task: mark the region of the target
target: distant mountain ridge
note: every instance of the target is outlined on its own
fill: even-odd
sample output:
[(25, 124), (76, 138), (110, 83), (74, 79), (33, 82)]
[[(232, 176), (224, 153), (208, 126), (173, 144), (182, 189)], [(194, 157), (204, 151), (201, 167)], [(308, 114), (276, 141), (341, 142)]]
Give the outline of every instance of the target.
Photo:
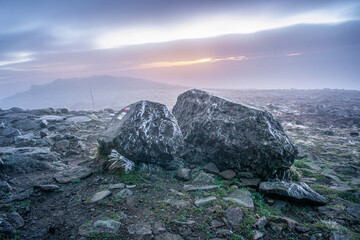
[(84, 78), (58, 79), (46, 84), (40, 85), (33, 85), (29, 90), (0, 100), (0, 108), (6, 109), (13, 107), (18, 107), (26, 109), (30, 109), (51, 107), (55, 108), (66, 107), (73, 110), (82, 110), (93, 109), (93, 105), (91, 95), (92, 94), (96, 110), (107, 108), (111, 108), (118, 109), (139, 100), (144, 100), (159, 101), (171, 107), (175, 104), (176, 98), (180, 93), (187, 89), (186, 87), (166, 84), (138, 78), (126, 77), (117, 77), (105, 75), (103, 76), (95, 76)]

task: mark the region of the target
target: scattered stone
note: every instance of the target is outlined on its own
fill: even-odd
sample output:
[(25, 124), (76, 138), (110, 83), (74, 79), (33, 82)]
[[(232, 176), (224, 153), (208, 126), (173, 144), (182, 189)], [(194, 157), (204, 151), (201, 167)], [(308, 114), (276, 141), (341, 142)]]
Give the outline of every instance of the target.
[(48, 122), (57, 122), (62, 121), (66, 119), (64, 116), (50, 115), (45, 115), (41, 117), (40, 120), (43, 121), (41, 120), (46, 120)]
[(205, 191), (214, 190), (218, 188), (220, 186), (216, 185), (204, 185), (200, 186), (190, 185), (184, 185), (184, 190), (188, 192), (191, 191)]
[(221, 237), (226, 237), (226, 239), (230, 239), (228, 237), (231, 235), (233, 235), (233, 231), (229, 229), (219, 228), (221, 229), (217, 229), (216, 234), (216, 236)]
[(140, 236), (151, 235), (152, 233), (151, 227), (150, 223), (141, 223), (137, 224), (133, 224), (127, 227), (128, 231), (131, 235), (136, 235)]
[(204, 183), (215, 183), (216, 181), (217, 180), (208, 174), (202, 171), (201, 171), (197, 177), (193, 180), (193, 182)]
[(217, 198), (215, 197), (209, 197), (205, 198), (199, 199), (195, 201), (195, 206), (200, 207), (205, 206), (211, 203), (212, 202), (217, 200)]
[(225, 226), (226, 225), (222, 222), (217, 220), (212, 220), (211, 223), (211, 227), (215, 229), (221, 227)]
[(236, 177), (236, 173), (232, 170), (226, 170), (219, 173), (219, 175), (225, 179), (228, 180), (234, 179), (232, 178)]
[(244, 186), (248, 187), (257, 188), (261, 181), (261, 180), (262, 179), (254, 177), (256, 178), (250, 178), (252, 179), (246, 178), (241, 178), (239, 179), (241, 184)]
[(183, 240), (183, 238), (181, 236), (167, 232), (165, 233), (164, 233), (160, 235), (155, 237), (155, 240)]
[(254, 227), (260, 230), (265, 229), (263, 228), (267, 225), (268, 221), (266, 217), (264, 216), (263, 216), (259, 219), (258, 219), (254, 225)]
[(270, 222), (269, 225), (272, 230), (277, 233), (281, 233), (283, 229), (283, 226), (280, 224), (272, 222)]
[(313, 204), (322, 205), (326, 204), (326, 200), (324, 197), (313, 190), (305, 183), (301, 182), (295, 182), (278, 181), (274, 182), (261, 182), (259, 188), (260, 192), (270, 196), (281, 197), (288, 199), (288, 200), (299, 201), (303, 203), (306, 202)]
[(287, 223), (289, 229), (293, 230), (297, 224), (298, 223), (294, 220), (290, 218), (281, 216), (274, 216), (276, 219), (278, 221)]
[(201, 168), (204, 170), (204, 171), (210, 173), (215, 174), (219, 174), (220, 172), (216, 165), (212, 162), (207, 163), (204, 167)]
[(125, 198), (129, 197), (133, 195), (133, 193), (130, 189), (126, 188), (122, 190), (117, 193), (116, 196), (120, 198)]
[(115, 149), (127, 158), (138, 163), (142, 162), (161, 165), (165, 167), (180, 154), (183, 146), (183, 139), (181, 131), (174, 116), (169, 111), (165, 105), (158, 103), (147, 101), (140, 101), (126, 107), (115, 115), (107, 127), (99, 136), (98, 141), (104, 151), (109, 151)]
[(102, 200), (107, 197), (111, 195), (111, 191), (107, 190), (105, 190), (95, 193), (91, 200), (91, 203), (95, 203)]
[(58, 173), (54, 175), (55, 180), (59, 183), (67, 183), (78, 180), (84, 179), (88, 177), (92, 174), (92, 171), (90, 169), (82, 167), (75, 167), (68, 169)]
[(164, 202), (172, 206), (182, 208), (188, 207), (190, 206), (190, 202), (189, 201), (174, 199), (169, 199), (165, 201)]
[(48, 121), (45, 119), (41, 120), (41, 121), (39, 125), (41, 128), (47, 128), (48, 124)]
[(156, 236), (158, 234), (166, 231), (166, 228), (165, 223), (161, 222), (155, 222), (153, 225), (153, 232)]
[(184, 196), (186, 195), (174, 189), (169, 189), (171, 192), (179, 196)]
[(214, 162), (220, 170), (231, 169), (250, 172), (263, 179), (267, 178), (290, 168), (298, 152), (297, 148), (285, 134), (281, 125), (269, 112), (255, 109), (239, 104), (200, 90), (192, 89), (178, 96), (177, 101), (173, 109), (173, 113), (178, 122), (184, 138), (186, 152), (184, 154), (185, 159), (193, 163), (201, 163), (205, 160), (209, 162)]
[(262, 238), (264, 235), (264, 233), (258, 230), (255, 230), (255, 231), (253, 239), (256, 240)]
[(125, 184), (123, 183), (119, 183), (117, 184), (111, 184), (109, 188), (110, 190), (119, 189), (124, 189), (125, 188)]
[(43, 138), (49, 136), (50, 134), (49, 130), (45, 129), (44, 129), (40, 131), (40, 137)]
[(64, 139), (65, 140), (61, 140), (55, 143), (55, 145), (57, 149), (65, 151), (68, 147), (69, 147), (70, 143), (69, 141)]
[(227, 201), (231, 202), (250, 208), (254, 208), (254, 205), (251, 193), (249, 191), (245, 190), (236, 189), (226, 197), (224, 197), (224, 200)]
[(299, 225), (295, 226), (295, 230), (300, 233), (305, 233), (310, 231), (311, 229), (307, 227), (303, 226), (297, 226)]
[(190, 180), (191, 176), (190, 177), (191, 170), (186, 168), (179, 168), (177, 171), (176, 177), (181, 180), (188, 181)]
[(237, 229), (241, 224), (243, 220), (243, 213), (241, 209), (239, 208), (235, 208), (229, 207), (225, 212), (224, 216), (225, 214), (226, 219), (230, 225), (231, 225), (233, 229)]

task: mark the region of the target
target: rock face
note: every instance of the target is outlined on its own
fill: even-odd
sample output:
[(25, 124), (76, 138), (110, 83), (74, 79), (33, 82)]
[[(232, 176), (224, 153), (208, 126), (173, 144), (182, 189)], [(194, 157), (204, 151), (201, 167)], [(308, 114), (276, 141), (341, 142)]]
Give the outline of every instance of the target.
[(233, 102), (227, 100), (200, 90), (193, 89), (182, 94), (178, 97), (177, 102), (173, 109), (173, 114), (177, 119), (184, 138), (186, 150), (183, 154), (184, 159), (193, 163), (213, 162), (218, 166), (220, 170), (233, 169), (243, 172), (250, 172), (259, 177), (266, 179), (272, 175), (281, 173), (291, 166), (298, 152), (297, 148), (288, 138), (279, 122), (275, 120), (269, 112), (255, 109)]
[(107, 127), (99, 136), (98, 141), (105, 152), (109, 152), (111, 149), (115, 149), (122, 155), (137, 163), (142, 162), (147, 163), (158, 164), (162, 166), (166, 166), (177, 157), (183, 146), (183, 139), (182, 134), (176, 120), (164, 104), (147, 101), (139, 101), (123, 109), (115, 115)]
[(286, 198), (290, 200), (296, 201), (302, 203), (310, 203), (319, 205), (323, 205), (327, 203), (325, 198), (310, 188), (306, 183), (300, 182), (295, 182), (277, 181), (275, 182), (264, 182), (260, 183), (259, 190), (263, 193), (268, 195)]

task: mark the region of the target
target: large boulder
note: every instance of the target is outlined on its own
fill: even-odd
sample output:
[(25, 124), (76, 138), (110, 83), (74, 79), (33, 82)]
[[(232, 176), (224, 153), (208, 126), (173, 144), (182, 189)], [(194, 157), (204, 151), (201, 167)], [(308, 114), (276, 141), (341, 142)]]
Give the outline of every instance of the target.
[(182, 149), (183, 145), (183, 139), (182, 134), (175, 118), (165, 105), (159, 103), (147, 101), (140, 101), (130, 105), (123, 109), (114, 116), (105, 130), (100, 134), (98, 139), (101, 151), (107, 154), (113, 149), (117, 150), (120, 154), (136, 163), (145, 163), (158, 164), (165, 167), (171, 165), (171, 162), (177, 161), (177, 157)]
[(194, 163), (209, 162), (214, 162), (220, 170), (233, 169), (243, 172), (250, 172), (263, 179), (267, 179), (271, 176), (280, 174), (286, 170), (292, 165), (298, 151), (295, 145), (290, 141), (279, 122), (268, 112), (245, 106), (225, 99), (200, 90), (193, 89), (181, 94), (178, 98), (173, 110), (173, 114), (177, 119), (185, 141), (185, 150), (182, 156), (187, 160)]

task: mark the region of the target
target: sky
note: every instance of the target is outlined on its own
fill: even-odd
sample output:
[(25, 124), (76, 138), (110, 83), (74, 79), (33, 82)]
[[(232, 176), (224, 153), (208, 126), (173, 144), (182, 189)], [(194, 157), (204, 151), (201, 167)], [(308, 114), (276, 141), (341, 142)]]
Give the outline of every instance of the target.
[(181, 1), (163, 0), (142, 1), (100, 0), (55, 1), (51, 0), (0, 0), (0, 99), (28, 89), (32, 84), (43, 84), (59, 78), (88, 77), (94, 75), (106, 75), (138, 77), (171, 84), (177, 84), (194, 87), (235, 88), (256, 88), (267, 89), (290, 88), (308, 89), (319, 88), (360, 89), (360, 0), (309, 0), (295, 1), (283, 0), (273, 1), (185, 0)]

